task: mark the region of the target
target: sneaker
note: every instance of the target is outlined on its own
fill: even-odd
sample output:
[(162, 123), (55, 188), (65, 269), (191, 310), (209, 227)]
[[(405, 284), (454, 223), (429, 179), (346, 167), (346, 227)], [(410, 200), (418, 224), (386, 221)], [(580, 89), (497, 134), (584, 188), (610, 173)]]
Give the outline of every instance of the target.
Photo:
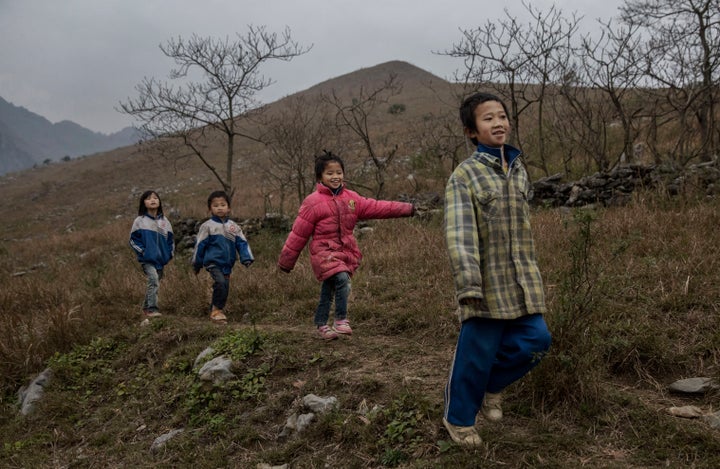
[(319, 336), (319, 337), (325, 340), (333, 340), (338, 338), (338, 335), (333, 329), (326, 325), (325, 325), (317, 327), (317, 332)]
[(482, 442), (482, 441), (474, 426), (456, 426), (450, 423), (443, 417), (443, 423), (453, 441), (454, 441), (458, 444), (465, 446), (479, 446)]
[(501, 393), (490, 393), (486, 392), (484, 398), (483, 405), (482, 403), (481, 411), (483, 415), (487, 420), (492, 421), (500, 421), (503, 417), (503, 412), (501, 407), (502, 401), (502, 397)]
[(333, 330), (339, 334), (352, 335), (352, 330), (349, 323), (349, 320), (345, 319), (335, 321), (333, 326)]
[(218, 324), (227, 324), (227, 318), (224, 314), (222, 310), (212, 310), (210, 315), (210, 319), (213, 323)]
[(159, 317), (163, 315), (159, 312), (159, 311), (143, 310), (143, 314), (145, 318)]

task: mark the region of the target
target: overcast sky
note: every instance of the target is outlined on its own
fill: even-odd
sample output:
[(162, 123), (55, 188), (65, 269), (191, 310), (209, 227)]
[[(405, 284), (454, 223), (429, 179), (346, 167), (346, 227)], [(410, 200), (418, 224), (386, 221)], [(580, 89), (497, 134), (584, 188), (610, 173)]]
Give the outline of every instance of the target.
[[(504, 18), (503, 7), (516, 17), (526, 14), (520, 0), (496, 1), (484, 0), (181, 0), (0, 0), (0, 97), (55, 122), (68, 119), (94, 131), (110, 133), (132, 124), (130, 117), (117, 112), (118, 103), (136, 95), (135, 87), (145, 76), (165, 80), (173, 64), (157, 47), (171, 38), (197, 35), (234, 38), (236, 32), (244, 33), (249, 25), (265, 25), (270, 31), (281, 32), (286, 26), (290, 28), (293, 39), (312, 49), (308, 54), (264, 68), (264, 73), (276, 82), (259, 97), (266, 103), (334, 77), (392, 60), (406, 61), (446, 79), (462, 65), (459, 60), (432, 53), (449, 49), (461, 38), (460, 31), (474, 28), (492, 19)], [(554, 4), (569, 16), (574, 12), (584, 17), (580, 27), (590, 30), (599, 18), (606, 20), (616, 15), (623, 0), (527, 0), (535, 7), (544, 11)]]

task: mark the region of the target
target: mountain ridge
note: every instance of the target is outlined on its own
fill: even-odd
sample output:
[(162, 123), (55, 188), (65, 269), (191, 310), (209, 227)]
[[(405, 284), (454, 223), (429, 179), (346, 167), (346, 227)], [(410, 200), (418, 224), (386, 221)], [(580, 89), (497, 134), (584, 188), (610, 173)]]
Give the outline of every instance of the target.
[(109, 134), (95, 132), (69, 120), (52, 123), (48, 119), (25, 108), (14, 104), (0, 97), (0, 175), (23, 170), (47, 162), (107, 151), (134, 143), (139, 140), (139, 133), (130, 126), (117, 132)]
[[(26, 109), (12, 104), (0, 97), (0, 175), (32, 168), (46, 162), (63, 160), (69, 157), (110, 152), (136, 143), (142, 138), (138, 131), (130, 127), (109, 135), (94, 132), (66, 119), (54, 124), (45, 118)], [(360, 68), (323, 81), (310, 87), (262, 105), (267, 108), (282, 108), (288, 100), (301, 95), (312, 96), (335, 93), (341, 100), (352, 97), (362, 88), (367, 92), (383, 85), (390, 75), (395, 75), (402, 91), (397, 95), (391, 98), (391, 102), (400, 102), (407, 107), (407, 113), (398, 121), (396, 116), (393, 121), (398, 122), (434, 112), (438, 109), (437, 93), (439, 89), (449, 89), (453, 84), (417, 66), (401, 60), (392, 60), (383, 63)], [(383, 133), (391, 130), (386, 127), (388, 116), (379, 115), (376, 124), (384, 128)], [(9, 114), (14, 118), (8, 119)]]

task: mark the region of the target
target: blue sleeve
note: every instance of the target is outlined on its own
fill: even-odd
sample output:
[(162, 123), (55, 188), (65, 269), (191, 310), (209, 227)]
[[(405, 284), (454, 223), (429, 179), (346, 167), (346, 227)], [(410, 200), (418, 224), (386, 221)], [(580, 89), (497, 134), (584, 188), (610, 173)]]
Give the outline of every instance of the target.
[(196, 245), (191, 262), (194, 269), (198, 270), (203, 267), (203, 263), (206, 249), (208, 241), (208, 231), (206, 225), (201, 225), (197, 238)]
[(241, 235), (237, 235), (235, 241), (235, 245), (237, 250), (239, 254), (240, 262), (244, 265), (248, 265), (255, 261), (251, 251), (248, 243), (246, 239)]
[(172, 231), (169, 231), (167, 237), (167, 242), (170, 254), (170, 255), (171, 260), (174, 256), (175, 248), (174, 240), (174, 236)]

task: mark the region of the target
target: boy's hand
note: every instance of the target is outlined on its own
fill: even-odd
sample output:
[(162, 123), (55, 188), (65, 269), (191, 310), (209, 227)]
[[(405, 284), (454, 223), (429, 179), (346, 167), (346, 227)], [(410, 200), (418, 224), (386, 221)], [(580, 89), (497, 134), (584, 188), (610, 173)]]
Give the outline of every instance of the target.
[(250, 260), (246, 261), (242, 263), (246, 268), (248, 268), (252, 265), (254, 261)]

